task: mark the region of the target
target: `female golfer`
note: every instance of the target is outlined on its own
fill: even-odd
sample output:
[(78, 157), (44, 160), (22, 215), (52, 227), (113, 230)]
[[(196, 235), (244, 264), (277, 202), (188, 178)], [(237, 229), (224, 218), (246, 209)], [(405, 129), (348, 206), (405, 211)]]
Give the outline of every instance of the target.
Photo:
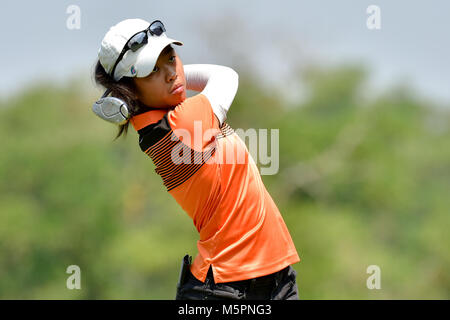
[[(276, 205), (264, 186), (257, 167), (245, 144), (226, 122), (228, 110), (235, 96), (238, 85), (238, 74), (230, 68), (216, 65), (198, 64), (184, 66), (171, 44), (184, 45), (179, 41), (168, 38), (163, 23), (157, 20), (150, 23), (140, 19), (127, 19), (110, 28), (102, 40), (95, 71), (95, 81), (107, 89), (102, 98), (94, 104), (94, 111), (105, 120), (119, 124), (118, 138), (132, 124), (139, 136), (139, 146), (153, 161), (166, 189), (190, 217), (199, 233), (198, 254), (192, 264), (189, 256), (185, 256), (177, 288), (176, 299), (298, 299), (295, 270), (290, 266), (300, 260), (287, 228)], [(186, 89), (200, 93), (186, 99)]]

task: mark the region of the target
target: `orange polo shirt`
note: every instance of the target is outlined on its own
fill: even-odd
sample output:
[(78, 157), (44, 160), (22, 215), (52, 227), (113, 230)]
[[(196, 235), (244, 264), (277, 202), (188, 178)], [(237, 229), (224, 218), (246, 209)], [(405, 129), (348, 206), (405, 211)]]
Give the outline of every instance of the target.
[(274, 273), (300, 260), (288, 230), (276, 205), (264, 186), (258, 169), (245, 144), (229, 125), (225, 122), (218, 128), (209, 100), (202, 94), (198, 94), (169, 109), (153, 110), (134, 116), (130, 121), (139, 134), (139, 143), (142, 151), (149, 155), (156, 167), (155, 172), (161, 176), (163, 183), (171, 195), (191, 218), (200, 235), (198, 243), (198, 253), (191, 266), (191, 272), (199, 280), (204, 283), (208, 269), (212, 266), (215, 283), (221, 283), (249, 279)]

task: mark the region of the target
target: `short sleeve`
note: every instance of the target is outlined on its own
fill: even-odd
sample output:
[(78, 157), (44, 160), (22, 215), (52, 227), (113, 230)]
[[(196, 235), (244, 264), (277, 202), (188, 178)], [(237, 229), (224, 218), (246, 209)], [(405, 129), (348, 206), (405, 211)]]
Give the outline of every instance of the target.
[(214, 113), (209, 100), (204, 94), (199, 94), (186, 99), (172, 110), (168, 112), (167, 117), (168, 123), (173, 132), (178, 138), (181, 141), (195, 151), (203, 151), (212, 145), (215, 139), (215, 137), (220, 130), (217, 124)]

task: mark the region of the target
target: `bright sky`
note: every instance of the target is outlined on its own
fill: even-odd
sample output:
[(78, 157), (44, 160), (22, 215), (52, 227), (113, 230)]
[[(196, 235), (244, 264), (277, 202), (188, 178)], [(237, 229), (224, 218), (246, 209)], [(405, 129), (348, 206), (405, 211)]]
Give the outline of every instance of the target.
[[(373, 85), (380, 88), (402, 80), (416, 87), (422, 95), (450, 104), (450, 18), (450, 2), (442, 0), (429, 1), (395, 0), (342, 0), (290, 1), (242, 0), (210, 1), (190, 0), (152, 1), (86, 1), (17, 1), (2, 1), (0, 5), (1, 59), (3, 75), (0, 79), (0, 97), (5, 97), (20, 91), (24, 86), (42, 79), (62, 82), (76, 74), (89, 74), (97, 56), (97, 51), (104, 35), (111, 26), (126, 18), (141, 18), (149, 21), (160, 19), (166, 24), (168, 35), (185, 43), (178, 51), (184, 63), (215, 63), (237, 67), (237, 62), (251, 65), (269, 84), (286, 86), (294, 59), (302, 63), (310, 61), (326, 65), (347, 62), (363, 62), (369, 66), (373, 77)], [(381, 30), (369, 30), (365, 22), (370, 15), (365, 11), (369, 5), (376, 5), (380, 8)], [(80, 29), (69, 30), (66, 25), (69, 14), (65, 12), (70, 5), (76, 5), (81, 9)]]

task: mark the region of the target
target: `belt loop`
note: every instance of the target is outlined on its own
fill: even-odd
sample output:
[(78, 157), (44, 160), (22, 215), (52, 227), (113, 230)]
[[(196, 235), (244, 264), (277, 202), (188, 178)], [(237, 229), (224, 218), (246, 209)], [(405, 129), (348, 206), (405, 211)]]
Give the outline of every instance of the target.
[(278, 287), (281, 282), (283, 276), (283, 272), (286, 270), (284, 269), (282, 270), (281, 270), (276, 273), (275, 280), (275, 288), (279, 288)]
[(284, 270), (281, 270), (275, 273), (273, 278), (274, 280), (274, 284), (272, 289), (271, 292), (270, 300), (273, 300), (275, 296), (282, 279), (282, 271)]
[(258, 280), (255, 278), (251, 279), (250, 278), (249, 288), (249, 292), (252, 293), (256, 282)]

